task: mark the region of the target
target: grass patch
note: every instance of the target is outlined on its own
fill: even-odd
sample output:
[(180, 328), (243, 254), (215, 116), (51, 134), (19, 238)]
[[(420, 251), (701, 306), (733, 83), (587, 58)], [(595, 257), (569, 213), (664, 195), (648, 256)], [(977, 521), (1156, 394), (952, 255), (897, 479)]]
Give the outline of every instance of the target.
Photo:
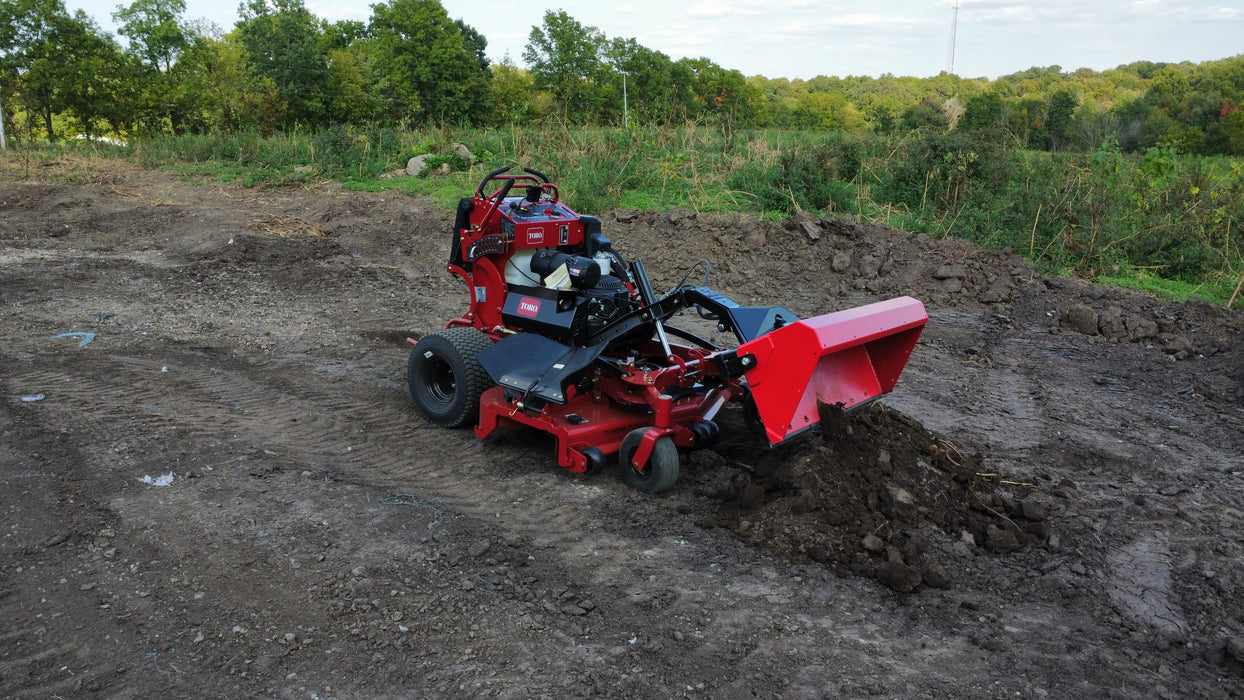
[(413, 196), (429, 198), (437, 207), (448, 213), (454, 211), (459, 200), (473, 192), (486, 172), (480, 167), (461, 173), (452, 173), (448, 176), (423, 178), (401, 177), (390, 179), (371, 178), (344, 182), (345, 189), (369, 192), (400, 191)]
[[(1212, 303), (1225, 305), (1231, 298), (1244, 274), (1234, 277), (1223, 274), (1212, 274), (1202, 282), (1196, 283), (1165, 279), (1144, 270), (1131, 270), (1126, 272), (1100, 275), (1095, 278), (1096, 283), (1112, 285), (1138, 291), (1152, 297), (1169, 301), (1186, 302), (1191, 298), (1197, 298)], [(1244, 306), (1244, 300), (1236, 297), (1233, 307)]]

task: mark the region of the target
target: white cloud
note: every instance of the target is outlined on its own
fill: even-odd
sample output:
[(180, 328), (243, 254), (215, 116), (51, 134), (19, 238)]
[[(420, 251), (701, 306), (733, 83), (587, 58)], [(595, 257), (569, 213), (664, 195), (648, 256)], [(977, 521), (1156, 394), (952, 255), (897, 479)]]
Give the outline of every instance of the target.
[(852, 14), (833, 19), (830, 24), (853, 26), (874, 26), (881, 27), (910, 26), (919, 23), (916, 18), (900, 16), (885, 16), (874, 14)]
[(1188, 12), (1188, 18), (1194, 21), (1210, 21), (1214, 22), (1223, 21), (1239, 21), (1244, 20), (1244, 10), (1224, 7), (1211, 7), (1200, 9), (1190, 9)]
[(737, 10), (724, 3), (713, 0), (703, 0), (688, 7), (684, 14), (689, 17), (706, 18), (712, 18), (723, 17), (731, 15), (739, 14)]

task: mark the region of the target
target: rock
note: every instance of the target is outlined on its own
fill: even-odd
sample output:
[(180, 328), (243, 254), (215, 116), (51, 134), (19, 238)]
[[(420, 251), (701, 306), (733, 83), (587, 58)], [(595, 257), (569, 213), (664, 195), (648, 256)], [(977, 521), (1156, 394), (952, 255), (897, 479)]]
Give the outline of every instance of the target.
[(638, 212), (628, 209), (621, 209), (615, 211), (613, 214), (614, 220), (620, 223), (625, 223), (627, 224), (635, 222), (638, 218)]
[(841, 251), (833, 255), (831, 263), (831, 269), (835, 272), (839, 273), (844, 272), (851, 266), (852, 258), (850, 252), (845, 251)]
[(922, 581), (922, 574), (913, 567), (903, 564), (888, 561), (881, 569), (878, 575), (879, 580), (888, 587), (897, 592), (908, 593), (916, 589)]
[(1181, 359), (1190, 356), (1195, 353), (1195, 348), (1191, 342), (1185, 336), (1176, 336), (1169, 341), (1164, 348), (1165, 353), (1174, 355)]
[(887, 487), (894, 502), (903, 505), (911, 506), (916, 504), (916, 499), (909, 491), (897, 485), (889, 484)]
[(1016, 536), (1013, 532), (998, 527), (994, 525), (988, 525), (986, 532), (986, 546), (989, 550), (999, 554), (1007, 554), (1015, 551), (1020, 548), (1020, 544)]
[(821, 235), (821, 229), (817, 224), (811, 221), (804, 221), (799, 223), (799, 228), (810, 241), (815, 241), (819, 239)]
[(467, 146), (461, 143), (455, 142), (450, 144), (450, 150), (452, 153), (461, 157), (469, 163), (473, 162), (474, 158), (472, 153)]
[(886, 546), (884, 541), (880, 538), (873, 534), (867, 534), (862, 540), (862, 545), (868, 552), (879, 553), (885, 550)]
[(293, 168), (293, 172), (298, 173), (313, 173), (315, 170), (314, 166), (308, 166), (296, 166)]
[(1096, 311), (1090, 307), (1083, 305), (1077, 305), (1069, 308), (1062, 320), (1064, 327), (1075, 332), (1090, 336), (1097, 335), (1099, 319)]
[(1048, 515), (1046, 507), (1033, 501), (1024, 501), (1020, 507), (1020, 511), (1023, 517), (1029, 520), (1036, 521), (1044, 521)]
[(419, 176), (426, 166), (428, 160), (432, 158), (434, 154), (420, 154), (409, 159), (405, 171), (407, 175), (414, 177)]
[(1240, 636), (1228, 638), (1226, 645), (1226, 653), (1238, 662), (1244, 663), (1244, 637)]
[(963, 284), (960, 279), (952, 278), (948, 278), (941, 281), (941, 286), (945, 292), (952, 294), (960, 292), (963, 288)]
[(831, 553), (824, 547), (814, 545), (807, 548), (807, 552), (810, 558), (819, 563), (825, 563), (830, 559)]
[(955, 279), (960, 280), (966, 277), (966, 272), (962, 265), (954, 264), (940, 265), (933, 273), (933, 278), (937, 280)]
[(951, 580), (948, 571), (945, 566), (937, 562), (931, 562), (925, 568), (923, 574), (924, 582), (929, 586), (934, 588), (945, 589), (950, 587)]
[(1111, 307), (1099, 315), (1098, 330), (1101, 335), (1116, 340), (1125, 338), (1127, 335), (1127, 330), (1122, 317), (1122, 310), (1118, 307)]
[(902, 552), (896, 547), (892, 545), (888, 545), (885, 552), (887, 561), (891, 563), (903, 564), (907, 561)]
[(445, 162), (438, 166), (434, 172), (435, 175), (439, 177), (444, 177), (450, 175), (452, 171), (451, 165), (447, 162)]
[(1158, 326), (1155, 321), (1139, 316), (1129, 316), (1125, 318), (1125, 326), (1127, 330), (1128, 341), (1137, 342), (1158, 336), (1159, 331)]
[(688, 223), (696, 218), (696, 212), (680, 207), (673, 207), (667, 214), (667, 218), (669, 223), (677, 225)]

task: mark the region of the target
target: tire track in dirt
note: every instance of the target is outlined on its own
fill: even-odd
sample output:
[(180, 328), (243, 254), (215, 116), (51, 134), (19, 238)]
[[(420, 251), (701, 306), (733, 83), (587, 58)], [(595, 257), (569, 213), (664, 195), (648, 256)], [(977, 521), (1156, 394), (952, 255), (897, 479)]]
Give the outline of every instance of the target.
[[(198, 442), (224, 442), (241, 455), (250, 454), (329, 475), (333, 480), (387, 493), (411, 492), (441, 508), (530, 540), (541, 557), (552, 557), (570, 579), (590, 588), (617, 591), (617, 598), (597, 603), (608, 608), (624, 608), (641, 620), (644, 638), (658, 639), (690, 627), (710, 637), (731, 636), (778, 638), (810, 651), (798, 663), (815, 666), (843, 650), (817, 650), (817, 640), (785, 611), (793, 601), (807, 602), (819, 586), (787, 582), (763, 564), (759, 577), (753, 567), (763, 561), (761, 552), (747, 550), (727, 535), (696, 531), (686, 518), (668, 512), (670, 504), (633, 494), (617, 481), (606, 479), (587, 484), (558, 473), (551, 455), (524, 452), (524, 442), (484, 445), (468, 431), (444, 431), (418, 425), (405, 396), (391, 387), (323, 380), (305, 367), (242, 360), (184, 352), (156, 359), (132, 355), (57, 358), (58, 367), (20, 370), (13, 381), (74, 389), (73, 406), (43, 405), (52, 424), (71, 425), (101, 441), (120, 425), (144, 425), (154, 439), (173, 434), (192, 451)], [(837, 632), (855, 640), (881, 640), (900, 648), (919, 646), (900, 619), (834, 620)], [(751, 618), (703, 617), (702, 602), (709, 598), (737, 599), (759, 614)], [(144, 463), (109, 456), (100, 448), (100, 458), (117, 480), (136, 479)], [(632, 516), (671, 521), (667, 530), (655, 531), (601, 527)], [(709, 653), (723, 663), (739, 663), (751, 673), (763, 673), (766, 654), (740, 659), (737, 649)], [(468, 465), (492, 461), (550, 472), (509, 478)], [(825, 570), (809, 569), (821, 582), (831, 579)], [(604, 656), (605, 646), (584, 644)], [(927, 675), (940, 673), (933, 664), (923, 670)], [(737, 553), (723, 560), (723, 550)], [(847, 587), (867, 586), (852, 580)]]
[[(81, 465), (86, 461), (63, 432), (50, 438), (42, 428), (35, 404), (8, 400), (15, 391), (7, 377), (0, 377), (0, 430), (5, 440), (0, 446), (0, 505), (7, 525), (1, 547), (21, 565), (0, 569), (0, 620), (5, 620), (4, 634), (0, 636), (0, 693), (21, 689), (21, 695), (40, 697), (71, 696), (106, 685), (99, 680), (114, 676), (118, 667), (111, 647), (101, 637), (120, 634), (116, 620), (106, 613), (95, 585), (81, 585), (82, 562), (76, 555), (75, 544), (116, 519), (116, 515), (82, 488)], [(89, 633), (81, 633), (83, 619), (98, 622)]]

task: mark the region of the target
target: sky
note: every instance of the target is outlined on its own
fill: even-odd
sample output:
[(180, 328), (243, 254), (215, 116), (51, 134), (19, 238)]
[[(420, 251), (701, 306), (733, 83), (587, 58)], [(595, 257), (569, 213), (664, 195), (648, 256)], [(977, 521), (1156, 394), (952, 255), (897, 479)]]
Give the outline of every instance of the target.
[[(1244, 54), (1244, 4), (1237, 0), (1047, 0), (1040, 2), (1001, 0), (695, 0), (686, 3), (673, 0), (565, 0), (547, 5), (507, 0), (442, 1), (451, 19), (461, 19), (487, 37), (489, 58), (496, 62), (507, 56), (519, 67), (532, 28), (542, 24), (545, 10), (564, 10), (580, 24), (600, 30), (608, 38), (631, 38), (674, 59), (706, 57), (724, 68), (771, 78), (808, 79), (818, 76), (881, 75), (928, 77), (949, 69), (952, 25), (955, 37), (952, 72), (965, 78), (986, 77), (992, 79), (1031, 68), (1057, 65), (1067, 72), (1083, 67), (1100, 71), (1140, 60), (1159, 62), (1208, 61)], [(366, 0), (304, 0), (306, 7), (318, 17), (332, 21), (347, 19), (368, 21), (371, 3)], [(229, 0), (186, 0), (186, 19), (206, 18), (228, 32), (238, 20), (237, 5)], [(114, 0), (65, 0), (69, 10), (84, 9), (104, 29), (116, 32), (111, 16), (119, 4)]]

